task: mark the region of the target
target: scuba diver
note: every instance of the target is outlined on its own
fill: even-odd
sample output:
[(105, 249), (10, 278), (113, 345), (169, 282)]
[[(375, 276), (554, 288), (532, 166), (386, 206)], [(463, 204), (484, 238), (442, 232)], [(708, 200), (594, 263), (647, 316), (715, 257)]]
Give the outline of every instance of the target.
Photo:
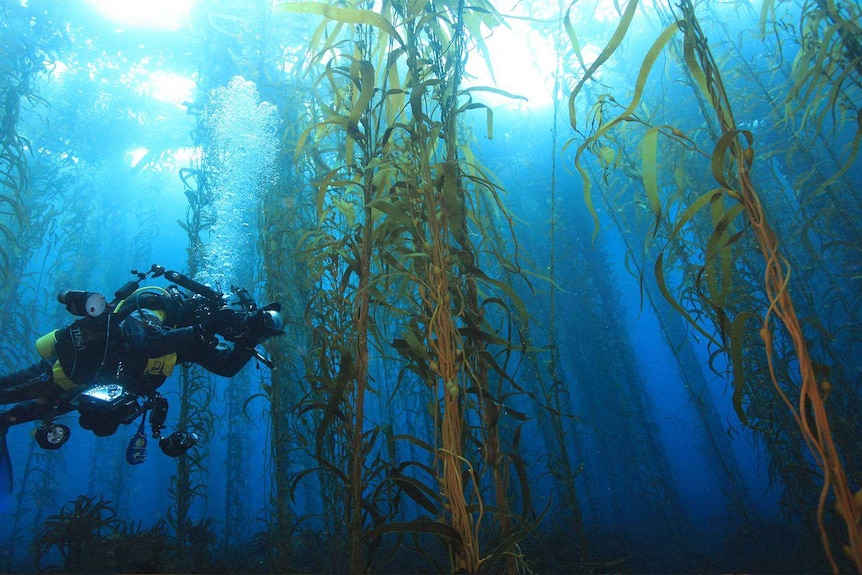
[[(178, 431), (166, 437), (162, 436), (168, 408), (167, 400), (156, 391), (179, 364), (197, 364), (218, 376), (232, 377), (254, 357), (271, 368), (272, 364), (256, 348), (269, 338), (284, 334), (279, 302), (259, 308), (245, 288), (232, 288), (233, 297), (223, 294), (182, 274), (154, 265), (147, 273), (131, 270), (139, 278), (118, 289), (111, 304), (101, 294), (79, 291), (63, 291), (57, 297), (70, 313), (81, 318), (64, 328), (53, 330), (36, 340), (36, 348), (42, 360), (34, 365), (0, 378), (0, 404), (18, 403), (0, 414), (0, 439), (5, 444), (6, 431), (11, 426), (42, 419), (44, 424), (36, 430), (35, 439), (44, 449), (57, 449), (67, 441), (71, 432), (67, 426), (53, 421), (58, 416), (75, 411), (79, 413), (79, 426), (99, 436), (111, 436), (121, 424), (127, 424), (141, 417), (140, 427), (127, 448), (127, 460), (131, 465), (144, 462), (146, 446), (145, 420), (148, 411), (152, 435), (164, 453), (173, 457), (183, 455), (199, 438), (192, 432)], [(163, 276), (173, 283), (167, 288), (139, 285), (148, 276), (155, 278)]]

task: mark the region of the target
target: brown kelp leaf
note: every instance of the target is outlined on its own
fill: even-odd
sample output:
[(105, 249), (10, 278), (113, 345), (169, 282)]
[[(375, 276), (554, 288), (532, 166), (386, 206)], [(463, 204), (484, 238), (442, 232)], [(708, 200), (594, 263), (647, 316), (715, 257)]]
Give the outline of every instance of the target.
[[(642, 62), (636, 82), (635, 89), (632, 99), (626, 109), (615, 118), (603, 124), (580, 145), (575, 155), (575, 165), (582, 178), (584, 200), (594, 222), (594, 231), (593, 238), (598, 233), (599, 225), (598, 216), (592, 201), (590, 176), (581, 164), (580, 159), (584, 151), (591, 148), (594, 143), (601, 137), (618, 124), (630, 118), (632, 114), (639, 104), (644, 90), (646, 81), (653, 66), (666, 45), (679, 29), (678, 23), (674, 23), (666, 28), (653, 44)], [(570, 97), (570, 114), (574, 113), (573, 93)], [(575, 127), (572, 119), (573, 128)]]
[(456, 530), (450, 526), (442, 522), (427, 520), (414, 520), (416, 521), (398, 522), (391, 522), (368, 530), (363, 533), (363, 539), (368, 540), (374, 538), (379, 537), (388, 533), (399, 533), (410, 532), (431, 534), (446, 539), (444, 543), (460, 545), (462, 540), (460, 536)]
[[(732, 187), (725, 176), (725, 168), (728, 164), (727, 159), (727, 152), (736, 149), (741, 149), (733, 147), (739, 145), (738, 138), (740, 136), (746, 137), (749, 149), (753, 141), (753, 136), (750, 131), (744, 130), (729, 130), (723, 134), (715, 146), (711, 160), (711, 168), (713, 176), (718, 184), (729, 191)], [(744, 161), (744, 158), (740, 158), (736, 161)]]
[(484, 104), (478, 103), (473, 103), (463, 106), (460, 111), (474, 109), (486, 109), (486, 120), (487, 138), (492, 141), (493, 137), (493, 112), (491, 108)]
[(851, 151), (847, 159), (833, 175), (817, 187), (811, 196), (817, 196), (824, 190), (844, 176), (845, 174), (854, 163), (859, 152), (860, 141), (862, 141), (862, 107), (857, 111), (857, 130), (853, 138), (851, 145)]
[(684, 60), (689, 72), (697, 85), (702, 94), (706, 97), (710, 97), (705, 75), (697, 59), (695, 49), (696, 37), (692, 34), (685, 34), (683, 47), (684, 55)]
[(319, 15), (331, 20), (345, 23), (369, 25), (381, 29), (403, 46), (404, 42), (389, 20), (374, 11), (351, 8), (344, 8), (313, 2), (283, 2), (279, 4), (278, 10), (284, 12), (301, 13)]
[(648, 130), (643, 138), (641, 150), (641, 170), (642, 180), (650, 209), (654, 216), (654, 225), (651, 235), (654, 239), (658, 231), (661, 219), (661, 206), (658, 189), (657, 160), (657, 150), (658, 128), (654, 127)]
[(418, 505), (436, 517), (441, 512), (439, 497), (435, 491), (423, 483), (413, 478), (396, 471), (389, 474), (389, 479), (395, 483), (401, 491), (409, 497)]
[(670, 304), (690, 325), (707, 338), (715, 345), (720, 346), (719, 342), (701, 326), (673, 296), (668, 289), (664, 276), (663, 259), (664, 253), (663, 251), (657, 256), (654, 268), (654, 272), (657, 286), (664, 297)]
[(626, 34), (633, 17), (638, 4), (637, 0), (631, 0), (627, 6), (625, 12), (622, 16), (621, 20), (608, 43), (596, 59), (578, 82), (569, 97), (569, 117), (573, 130), (577, 131), (576, 121), (575, 104), (575, 100), (582, 87), (615, 51), (619, 46)]
[(372, 98), (375, 86), (375, 71), (373, 65), (368, 60), (354, 60), (350, 67), (351, 79), (356, 85), (360, 87), (360, 92), (355, 102), (352, 104), (350, 113), (348, 117), (348, 129), (351, 134), (360, 135), (364, 138), (364, 134), (358, 129), (358, 124), (361, 117)]
[(732, 385), (734, 390), (732, 398), (734, 409), (740, 421), (747, 426), (747, 418), (742, 403), (744, 390), (745, 380), (743, 357), (743, 340), (745, 332), (745, 324), (747, 320), (755, 317), (752, 313), (746, 312), (742, 312), (735, 317), (731, 325), (730, 332), (730, 342), (731, 346), (730, 353), (733, 371), (733, 381)]
[(576, 57), (582, 69), (586, 69), (586, 65), (583, 59), (576, 34), (573, 25), (571, 24), (570, 13), (572, 7), (577, 0), (573, 0), (569, 7), (567, 8), (564, 20), (564, 26)]
[[(724, 211), (723, 207), (716, 209), (721, 212), (713, 215), (713, 231), (708, 239), (705, 254), (705, 262), (708, 263), (718, 259), (718, 270), (714, 273), (707, 273), (707, 282), (710, 292), (710, 298), (713, 305), (723, 306), (730, 291), (730, 283), (732, 276), (732, 265), (733, 261), (730, 246), (741, 237), (739, 233), (728, 235), (732, 229), (731, 224), (744, 210), (744, 205), (737, 203), (728, 210)], [(722, 195), (718, 194), (713, 197), (712, 205), (721, 201)]]
[(532, 504), (530, 488), (530, 482), (526, 464), (518, 454), (513, 452), (507, 452), (507, 455), (518, 476), (521, 489), (522, 509), (522, 516), (527, 517), (532, 511)]

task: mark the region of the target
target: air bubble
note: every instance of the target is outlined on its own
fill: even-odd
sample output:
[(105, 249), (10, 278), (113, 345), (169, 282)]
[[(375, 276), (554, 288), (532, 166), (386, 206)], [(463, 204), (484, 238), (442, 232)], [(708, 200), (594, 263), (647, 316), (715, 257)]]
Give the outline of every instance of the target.
[(277, 108), (269, 102), (261, 101), (255, 84), (237, 75), (227, 86), (214, 89), (210, 94), (210, 101), (205, 110), (205, 139), (203, 145), (209, 191), (214, 200), (210, 206), (211, 225), (203, 265), (196, 277), (201, 282), (222, 288), (241, 283), (235, 275), (238, 267), (244, 267), (254, 259), (256, 230), (249, 222), (255, 222), (264, 192), (275, 180), (275, 161), (278, 151), (277, 131), (279, 120)]

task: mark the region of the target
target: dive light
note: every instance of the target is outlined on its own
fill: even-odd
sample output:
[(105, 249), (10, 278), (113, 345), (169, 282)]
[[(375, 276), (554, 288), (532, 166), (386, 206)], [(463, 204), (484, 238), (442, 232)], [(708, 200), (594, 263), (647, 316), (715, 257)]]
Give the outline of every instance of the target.
[(105, 296), (98, 293), (75, 290), (63, 290), (58, 295), (58, 299), (60, 303), (65, 305), (67, 310), (73, 315), (84, 317), (84, 316), (97, 317), (104, 313), (107, 306), (107, 302)]

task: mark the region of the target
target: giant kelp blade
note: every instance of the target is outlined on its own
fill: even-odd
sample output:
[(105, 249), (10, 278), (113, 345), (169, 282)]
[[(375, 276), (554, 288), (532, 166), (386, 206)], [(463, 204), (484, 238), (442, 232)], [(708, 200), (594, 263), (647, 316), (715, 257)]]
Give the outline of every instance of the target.
[[(708, 239), (705, 254), (705, 265), (715, 262), (714, 270), (707, 274), (707, 283), (709, 287), (709, 296), (714, 305), (724, 306), (730, 291), (730, 285), (733, 274), (733, 256), (729, 247), (741, 237), (742, 232), (733, 233), (732, 224), (744, 210), (744, 206), (738, 204), (725, 211), (722, 205), (715, 209), (720, 212), (714, 215), (713, 231)], [(713, 196), (714, 202), (719, 202), (723, 198), (719, 193)]]
[(434, 491), (422, 482), (396, 471), (390, 473), (390, 478), (394, 483), (398, 485), (399, 489), (413, 500), (417, 504), (433, 515), (439, 514), (440, 505), (434, 500), (436, 499)]
[(651, 235), (654, 238), (659, 228), (661, 220), (661, 206), (658, 189), (657, 158), (657, 148), (658, 128), (655, 127), (648, 130), (643, 139), (641, 161), (642, 159), (642, 179), (651, 212), (653, 213), (655, 220)]
[(375, 86), (374, 69), (373, 64), (366, 60), (359, 60), (352, 63), (351, 68), (351, 80), (360, 87), (360, 92), (356, 101), (353, 105), (348, 120), (348, 129), (353, 131), (353, 133), (360, 134), (358, 126), (360, 118), (365, 111), (373, 95)]
[(334, 21), (351, 24), (361, 24), (373, 26), (382, 30), (398, 41), (401, 46), (405, 44), (398, 33), (389, 21), (384, 16), (370, 10), (337, 7), (313, 2), (282, 2), (279, 6), (279, 11), (312, 14), (319, 15)]
[[(674, 23), (666, 28), (650, 48), (641, 64), (636, 82), (635, 91), (627, 108), (615, 118), (604, 123), (579, 146), (574, 161), (576, 169), (582, 175), (583, 195), (585, 203), (594, 223), (593, 239), (597, 235), (599, 228), (598, 215), (593, 204), (591, 190), (590, 177), (581, 164), (581, 157), (584, 151), (590, 149), (592, 145), (613, 128), (622, 122), (627, 121), (640, 103), (648, 76), (659, 56), (671, 38), (679, 29), (678, 23)], [(573, 129), (576, 129), (575, 120), (574, 96), (586, 79), (582, 79), (570, 96), (570, 119)], [(620, 43), (621, 38), (616, 43)]]
[(575, 2), (572, 2), (566, 12), (564, 19), (564, 25), (575, 55), (582, 69), (586, 69), (586, 65), (582, 56), (578, 39), (574, 28), (571, 22), (571, 17), (570, 15), (571, 9)]
[(474, 109), (486, 109), (486, 122), (487, 138), (492, 141), (493, 137), (493, 110), (485, 104), (477, 103), (469, 104), (464, 107), (465, 110)]
[(733, 320), (730, 331), (730, 352), (733, 371), (733, 393), (732, 397), (733, 407), (740, 421), (744, 425), (748, 425), (748, 420), (743, 403), (745, 387), (745, 380), (743, 350), (743, 345), (744, 331), (748, 320), (754, 318), (754, 315), (748, 312), (741, 313)]
[(854, 164), (859, 152), (860, 144), (862, 141), (862, 107), (857, 112), (857, 129), (852, 141), (850, 153), (847, 159), (833, 175), (825, 181), (819, 185), (812, 195), (816, 196), (825, 190), (828, 186), (832, 185), (845, 175), (852, 165)]
[(577, 131), (575, 108), (574, 102), (581, 89), (592, 76), (611, 56), (616, 50), (625, 36), (634, 15), (638, 3), (636, 0), (632, 0), (628, 5), (611, 39), (590, 67), (579, 80), (569, 97), (569, 118), (573, 129)]
[(719, 342), (700, 325), (685, 309), (670, 292), (665, 280), (664, 271), (664, 250), (658, 254), (654, 267), (654, 272), (657, 286), (661, 293), (673, 308), (694, 328), (714, 344), (719, 345)]
[(12, 506), (12, 483), (13, 477), (11, 459), (7, 448), (6, 437), (6, 431), (4, 428), (0, 433), (0, 514), (8, 511)]

